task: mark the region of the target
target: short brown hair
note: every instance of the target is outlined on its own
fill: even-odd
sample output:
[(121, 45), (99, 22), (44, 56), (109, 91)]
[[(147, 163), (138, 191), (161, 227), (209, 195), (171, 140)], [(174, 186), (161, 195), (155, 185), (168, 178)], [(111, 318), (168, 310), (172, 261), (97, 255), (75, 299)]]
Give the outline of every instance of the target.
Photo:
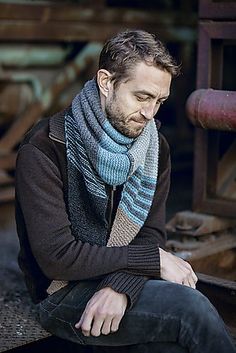
[(168, 72), (174, 77), (178, 75), (180, 71), (180, 68), (167, 49), (159, 39), (154, 35), (142, 30), (128, 30), (118, 34), (107, 41), (104, 46), (101, 52), (99, 62), (99, 69), (107, 69), (112, 75), (112, 79), (115, 85), (116, 84), (129, 76), (129, 71), (137, 62), (145, 61), (150, 64), (154, 64), (159, 68)]

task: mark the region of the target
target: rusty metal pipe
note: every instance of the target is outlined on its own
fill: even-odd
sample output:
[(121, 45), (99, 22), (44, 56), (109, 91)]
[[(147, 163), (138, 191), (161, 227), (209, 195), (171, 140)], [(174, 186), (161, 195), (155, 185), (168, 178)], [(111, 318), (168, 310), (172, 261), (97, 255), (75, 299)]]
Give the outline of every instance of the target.
[(186, 104), (186, 109), (188, 117), (193, 125), (206, 129), (210, 129), (228, 131), (236, 131), (236, 91), (228, 91), (209, 89), (200, 89), (193, 92), (189, 97)]

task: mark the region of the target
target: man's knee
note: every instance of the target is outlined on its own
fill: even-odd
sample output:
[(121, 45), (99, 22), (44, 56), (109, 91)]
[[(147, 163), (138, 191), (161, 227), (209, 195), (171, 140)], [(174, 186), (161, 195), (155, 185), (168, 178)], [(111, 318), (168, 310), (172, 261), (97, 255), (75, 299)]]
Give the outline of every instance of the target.
[(178, 308), (178, 312), (177, 313), (183, 322), (189, 326), (197, 328), (198, 327), (202, 329), (206, 328), (206, 330), (216, 326), (221, 325), (221, 320), (217, 311), (208, 298), (199, 291), (186, 286), (181, 286), (176, 293), (174, 301), (180, 301), (182, 302)]
[(191, 314), (194, 315), (199, 316), (197, 315), (205, 316), (208, 314), (207, 313), (215, 315), (217, 314), (216, 310), (211, 303), (208, 298), (201, 293), (201, 292), (196, 289), (188, 288), (190, 287), (183, 286), (183, 291), (184, 289), (186, 293), (183, 297), (185, 301), (184, 300), (184, 305), (187, 311), (189, 307), (189, 309)]
[(209, 301), (202, 293), (195, 289), (182, 285), (176, 284), (171, 282), (165, 281), (150, 280), (146, 283), (144, 288), (141, 294), (139, 299), (133, 309), (134, 310), (150, 312), (155, 315), (159, 315), (163, 313), (181, 317), (190, 315), (195, 317), (195, 318), (204, 314), (211, 314), (216, 315), (216, 310)]

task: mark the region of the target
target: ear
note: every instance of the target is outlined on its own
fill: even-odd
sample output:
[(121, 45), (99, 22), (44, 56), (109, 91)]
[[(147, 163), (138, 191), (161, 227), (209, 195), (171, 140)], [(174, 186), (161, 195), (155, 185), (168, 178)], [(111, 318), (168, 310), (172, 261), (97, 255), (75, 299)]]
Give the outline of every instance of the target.
[(111, 81), (111, 76), (110, 72), (104, 69), (99, 69), (97, 73), (97, 83), (99, 87), (100, 92), (107, 98), (110, 90), (111, 89), (113, 85)]

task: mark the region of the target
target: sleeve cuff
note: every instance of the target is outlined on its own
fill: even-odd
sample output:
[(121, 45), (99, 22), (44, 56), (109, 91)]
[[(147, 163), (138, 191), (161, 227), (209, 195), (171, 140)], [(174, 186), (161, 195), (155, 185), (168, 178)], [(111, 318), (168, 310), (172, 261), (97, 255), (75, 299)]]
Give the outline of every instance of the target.
[(142, 275), (156, 278), (160, 279), (160, 261), (159, 246), (157, 245), (133, 245), (128, 247), (128, 268), (132, 273), (136, 273), (140, 274), (140, 271)]
[(103, 288), (108, 287), (112, 288), (115, 292), (126, 294), (128, 297), (129, 303), (127, 309), (127, 310), (131, 309), (137, 300), (142, 289), (148, 278), (143, 276), (139, 276), (123, 272), (116, 272), (108, 275), (101, 281), (97, 288), (99, 290)]

